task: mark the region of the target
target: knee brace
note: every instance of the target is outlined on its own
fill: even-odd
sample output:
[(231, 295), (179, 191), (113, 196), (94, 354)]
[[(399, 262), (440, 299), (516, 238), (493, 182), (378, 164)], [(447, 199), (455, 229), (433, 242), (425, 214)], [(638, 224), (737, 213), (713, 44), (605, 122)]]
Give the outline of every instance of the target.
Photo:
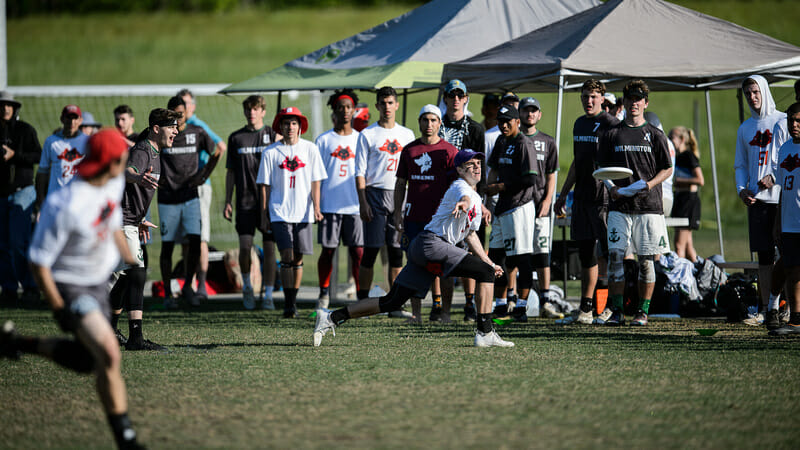
[(296, 270), (298, 269), (302, 269), (304, 265), (304, 264), (302, 261), (296, 264), (291, 264), (291, 268)]
[(656, 280), (655, 268), (654, 263), (654, 255), (647, 255), (645, 256), (639, 256), (639, 281), (647, 283), (654, 283)]
[(281, 261), (280, 262), (280, 268), (283, 269), (291, 269), (293, 268), (293, 264), (291, 262)]
[(376, 247), (365, 247), (361, 261), (361, 267), (367, 268), (369, 269), (373, 268), (375, 262), (380, 249)]
[(608, 278), (610, 282), (625, 282), (624, 263), (625, 250), (621, 249), (609, 249)]
[(53, 361), (61, 366), (79, 373), (90, 373), (94, 370), (95, 362), (93, 357), (89, 351), (83, 345), (76, 341), (64, 339), (56, 342), (53, 353)]
[(597, 245), (594, 240), (582, 240), (577, 242), (578, 248), (578, 252), (579, 260), (583, 269), (586, 269), (597, 265), (597, 253), (596, 249)]
[(387, 254), (390, 267), (399, 268), (403, 267), (403, 252), (401, 248), (388, 246), (387, 249)]

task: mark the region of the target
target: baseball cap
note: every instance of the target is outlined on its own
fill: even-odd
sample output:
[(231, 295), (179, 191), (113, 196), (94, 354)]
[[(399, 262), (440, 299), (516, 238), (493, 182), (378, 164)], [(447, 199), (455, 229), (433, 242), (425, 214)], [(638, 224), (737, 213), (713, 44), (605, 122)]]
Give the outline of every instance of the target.
[(482, 104), (484, 107), (490, 105), (492, 105), (499, 106), (500, 102), (500, 98), (498, 94), (486, 94), (483, 98)]
[(506, 120), (519, 119), (519, 114), (518, 109), (510, 105), (504, 105), (498, 110), (497, 117), (497, 121)]
[(441, 111), (437, 106), (431, 104), (427, 104), (421, 109), (418, 118), (422, 117), (424, 114), (428, 114), (428, 113), (436, 115), (441, 121), (442, 116)]
[(461, 149), (456, 155), (454, 159), (454, 166), (457, 167), (461, 166), (464, 163), (477, 157), (483, 158), (485, 156), (484, 153), (474, 151), (470, 149)]
[(91, 178), (99, 173), (113, 162), (119, 159), (128, 150), (128, 146), (122, 135), (118, 130), (109, 128), (100, 131), (91, 136), (88, 141), (88, 149), (86, 154), (82, 161), (78, 164), (77, 169), (79, 175), (84, 178)]
[(352, 123), (353, 128), (360, 132), (367, 127), (370, 117), (369, 106), (365, 103), (358, 103), (355, 110), (353, 114)]
[(608, 92), (604, 94), (604, 99), (612, 104), (616, 104), (617, 101), (616, 96), (612, 93)]
[(448, 82), (445, 88), (445, 93), (449, 93), (457, 89), (463, 91), (465, 95), (468, 93), (466, 85), (462, 81), (458, 79), (453, 79)]
[(70, 114), (75, 115), (79, 117), (82, 117), (82, 111), (77, 105), (71, 104), (65, 106), (62, 110), (61, 116), (64, 116)]
[(518, 96), (512, 92), (511, 93), (510, 91), (505, 93), (501, 99), (501, 103), (504, 103), (508, 101), (519, 102), (520, 100)]
[(307, 118), (303, 115), (299, 108), (290, 106), (282, 109), (280, 111), (276, 116), (273, 122), (272, 127), (274, 130), (279, 131), (281, 122), (284, 118), (289, 117), (297, 117), (300, 122), (301, 130), (300, 134), (304, 134), (308, 129), (308, 122)]
[(18, 109), (21, 107), (21, 103), (14, 99), (13, 95), (10, 92), (2, 90), (4, 91), (0, 91), (0, 104), (6, 103), (12, 105), (13, 109)]
[(623, 92), (624, 98), (641, 99), (643, 98), (646, 99), (648, 98), (648, 93), (639, 87), (636, 87)]
[(525, 97), (520, 101), (518, 109), (521, 110), (526, 107), (534, 107), (539, 110), (541, 110), (540, 104), (537, 99), (536, 99), (532, 97)]
[(102, 123), (96, 122), (94, 118), (92, 113), (88, 112), (82, 112), (82, 116), (83, 120), (80, 126), (99, 127), (97, 128), (102, 127)]

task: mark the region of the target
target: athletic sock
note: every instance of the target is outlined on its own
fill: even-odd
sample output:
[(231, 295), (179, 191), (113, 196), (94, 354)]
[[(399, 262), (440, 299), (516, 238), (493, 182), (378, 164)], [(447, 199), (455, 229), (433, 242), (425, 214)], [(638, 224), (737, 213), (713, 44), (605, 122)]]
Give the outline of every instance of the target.
[(507, 304), (507, 299), (505, 298), (496, 298), (495, 301), (495, 308), (496, 308), (508, 305)]
[(592, 298), (586, 297), (582, 297), (580, 303), (580, 310), (585, 313), (591, 312), (592, 308)]
[(274, 287), (272, 286), (265, 286), (263, 287), (264, 291), (264, 298), (267, 299), (272, 299)]
[(768, 303), (768, 307), (767, 310), (769, 311), (774, 310), (778, 310), (779, 309), (780, 301), (780, 293), (776, 295), (770, 294)]
[(329, 295), (329, 287), (320, 287), (319, 294), (320, 297)]
[(527, 305), (527, 299), (518, 299), (515, 304), (515, 309), (518, 308), (525, 308)]
[(138, 339), (143, 339), (142, 328), (142, 318), (137, 320), (129, 320), (129, 339), (133, 341), (140, 340)]
[(296, 301), (297, 289), (291, 288), (284, 288), (285, 302), (284, 311), (296, 311)]
[(116, 313), (112, 312), (111, 317), (111, 325), (112, 329), (116, 330), (118, 327), (119, 317), (120, 319), (121, 314)]
[(197, 279), (198, 286), (197, 293), (207, 295), (206, 285), (207, 271), (198, 271), (196, 275)]
[(542, 289), (540, 294), (539, 297), (541, 300), (540, 304), (541, 303), (548, 302), (552, 301), (550, 299), (550, 290), (548, 289)]
[(357, 295), (357, 299), (360, 300), (368, 298), (369, 289), (359, 289), (356, 294)]
[(790, 319), (789, 323), (792, 325), (800, 325), (800, 312), (791, 312), (790, 315)]
[(492, 331), (493, 327), (491, 319), (491, 314), (482, 314), (478, 313), (477, 316), (477, 329), (483, 333), (488, 333)]
[(511, 297), (515, 296), (515, 292), (514, 288), (507, 288), (506, 295), (507, 298), (511, 298)]
[(465, 292), (465, 303), (468, 305), (472, 304), (474, 301), (474, 294), (466, 294)]
[(616, 295), (611, 295), (610, 298), (611, 305), (613, 310), (618, 311), (622, 311), (624, 307), (624, 303), (623, 296), (622, 294), (618, 294)]
[(338, 326), (351, 318), (349, 312), (346, 307), (335, 310), (332, 312), (330, 318), (333, 323)]
[(132, 425), (127, 413), (121, 414), (109, 414), (107, 417), (116, 441), (118, 448), (129, 448), (136, 443), (136, 432), (133, 430)]
[(516, 305), (517, 300), (518, 302), (518, 298), (517, 296), (512, 294), (507, 297), (507, 303), (509, 304), (513, 303)]
[(432, 299), (433, 303), (432, 307), (437, 308), (441, 308), (442, 306), (442, 304), (441, 295), (433, 295)]
[(242, 275), (243, 283), (243, 287), (248, 287), (252, 288), (251, 280), (251, 276), (250, 273), (243, 273)]
[(640, 299), (639, 305), (639, 309), (646, 314), (648, 314), (650, 305), (651, 299)]

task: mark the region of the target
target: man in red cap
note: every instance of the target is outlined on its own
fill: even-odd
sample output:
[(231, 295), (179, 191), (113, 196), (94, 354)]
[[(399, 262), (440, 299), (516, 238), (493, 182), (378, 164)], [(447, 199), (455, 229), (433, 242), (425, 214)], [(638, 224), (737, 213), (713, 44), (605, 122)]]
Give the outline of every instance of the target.
[(70, 104), (63, 108), (60, 119), (63, 127), (45, 140), (36, 177), (37, 207), (39, 210), (47, 194), (54, 192), (68, 183), (76, 172), (78, 163), (82, 160), (86, 151), (86, 145), (89, 137), (80, 131), (82, 120), (82, 111), (78, 106)]
[(89, 138), (89, 152), (76, 168), (77, 178), (63, 188), (51, 193), (44, 204), (29, 252), (33, 273), (62, 331), (74, 334), (75, 338), (55, 337), (25, 337), (17, 335), (13, 322), (6, 322), (0, 332), (0, 355), (17, 360), (22, 353), (38, 354), (78, 373), (94, 373), (99, 396), (118, 446), (122, 448), (139, 448), (128, 414), (126, 387), (120, 371), (121, 359), (119, 345), (109, 322), (110, 309), (107, 297), (108, 280), (121, 255), (126, 263), (134, 263), (121, 230), (122, 220), (120, 201), (124, 185), (123, 173), (127, 158), (127, 144), (117, 130), (104, 130)]
[(256, 184), (261, 185), (261, 215), (262, 233), (272, 231), (280, 254), (280, 268), (285, 297), (284, 318), (296, 317), (296, 296), (302, 280), (303, 254), (313, 254), (312, 222), (323, 220), (320, 204), (320, 184), (327, 176), (318, 147), (313, 143), (299, 137), (308, 130), (308, 120), (297, 107), (286, 107), (277, 114), (272, 125), (273, 129), (279, 130), (283, 138), (263, 151)]

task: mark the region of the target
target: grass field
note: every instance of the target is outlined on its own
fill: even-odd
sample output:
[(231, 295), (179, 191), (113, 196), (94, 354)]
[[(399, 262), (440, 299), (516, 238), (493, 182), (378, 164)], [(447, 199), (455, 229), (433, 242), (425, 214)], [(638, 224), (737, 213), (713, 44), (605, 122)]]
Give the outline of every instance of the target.
[[(792, 418), (800, 412), (797, 370), (800, 359), (796, 339), (768, 339), (763, 330), (711, 320), (653, 320), (647, 328), (559, 327), (544, 319), (501, 327), (501, 336), (517, 343), (513, 349), (479, 349), (472, 347), (473, 326), (464, 324), (409, 326), (388, 318), (354, 319), (338, 329), (336, 337), (327, 336), (319, 349), (311, 346), (312, 319), (283, 320), (277, 312), (243, 312), (233, 303), (213, 303), (195, 312), (147, 313), (146, 336), (171, 348), (165, 353), (123, 352), (123, 372), (128, 385), (131, 416), (142, 440), (153, 448), (722, 448), (796, 448), (800, 433)], [(96, 400), (91, 378), (75, 376), (36, 356), (25, 356), (19, 363), (0, 359), (0, 448), (108, 448), (112, 440)], [(58, 331), (48, 312), (40, 310), (5, 310), (2, 317), (14, 320), (23, 334), (52, 334)], [(697, 335), (695, 328), (716, 328), (721, 331), (709, 338)]]

